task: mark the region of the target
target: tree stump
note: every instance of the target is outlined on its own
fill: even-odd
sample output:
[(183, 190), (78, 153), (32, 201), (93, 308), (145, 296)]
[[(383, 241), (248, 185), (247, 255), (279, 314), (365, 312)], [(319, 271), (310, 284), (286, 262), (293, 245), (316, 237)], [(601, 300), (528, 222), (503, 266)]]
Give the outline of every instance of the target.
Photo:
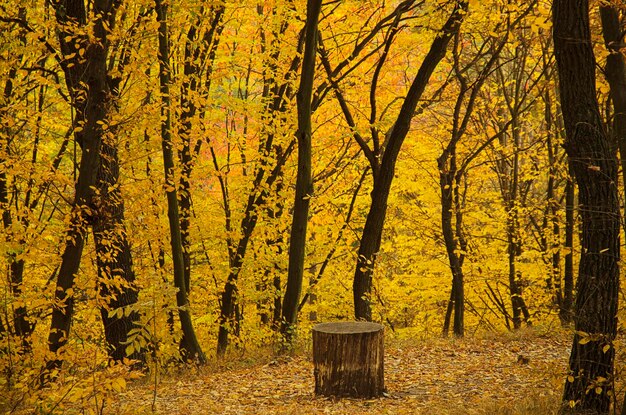
[(384, 330), (381, 324), (367, 322), (335, 322), (318, 324), (313, 327), (313, 351), (315, 386), (315, 394), (327, 396), (369, 398), (380, 396), (384, 393)]

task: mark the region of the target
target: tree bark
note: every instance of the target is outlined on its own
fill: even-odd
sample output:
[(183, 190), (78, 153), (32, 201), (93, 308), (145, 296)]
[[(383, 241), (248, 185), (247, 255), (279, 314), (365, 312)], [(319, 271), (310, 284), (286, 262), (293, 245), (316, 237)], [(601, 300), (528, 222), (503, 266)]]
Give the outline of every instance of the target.
[(519, 151), (520, 147), (519, 124), (518, 120), (519, 114), (515, 113), (510, 114), (514, 118), (512, 124), (512, 132), (514, 149), (513, 164), (510, 170), (504, 180), (508, 181), (508, 188), (504, 192), (507, 214), (507, 248), (509, 271), (509, 292), (511, 301), (513, 326), (515, 330), (522, 327), (522, 317), (526, 323), (528, 323), (529, 313), (522, 295), (521, 277), (517, 268), (517, 258), (521, 253), (522, 249), (522, 245), (519, 227), (519, 214), (518, 210), (520, 187), (519, 169), (520, 169)]
[(573, 320), (574, 288), (574, 260), (573, 262), (574, 252), (575, 214), (575, 185), (572, 177), (568, 177), (565, 188), (565, 207), (566, 211), (565, 218), (565, 239), (564, 244), (566, 251), (564, 262), (563, 287), (563, 303), (559, 313), (562, 324), (569, 325)]
[[(294, 142), (290, 143), (286, 148), (275, 142), (276, 137), (270, 128), (264, 128), (264, 139), (259, 146), (259, 154), (264, 156), (255, 171), (250, 193), (248, 197), (240, 227), (241, 237), (237, 242), (229, 239), (227, 243), (229, 253), (229, 274), (221, 295), (217, 349), (218, 356), (224, 356), (229, 343), (229, 334), (235, 321), (235, 310), (237, 306), (237, 283), (240, 271), (244, 261), (248, 245), (258, 221), (259, 209), (264, 206), (273, 186), (282, 178), (284, 165), (294, 149)], [(268, 103), (265, 109), (264, 123), (269, 126), (274, 118), (286, 110), (288, 101), (292, 100), (294, 93), (289, 81), (300, 65), (302, 59), (297, 55), (292, 59), (290, 69), (285, 79), (279, 81), (276, 76), (276, 63), (279, 57), (281, 49), (278, 44), (273, 44), (272, 52), (267, 62), (267, 70), (264, 75), (263, 97)], [(297, 52), (301, 54), (304, 44), (303, 30), (298, 40)], [(287, 21), (282, 21), (279, 32), (275, 34), (277, 38), (285, 32), (288, 26)], [(270, 166), (267, 155), (275, 154), (275, 164)]]
[[(140, 350), (136, 350), (128, 356), (125, 351), (130, 330), (137, 327), (140, 317), (139, 312), (132, 308), (138, 301), (139, 290), (135, 283), (135, 274), (133, 268), (131, 249), (124, 222), (125, 207), (119, 186), (119, 162), (117, 146), (110, 134), (103, 138), (100, 156), (100, 164), (97, 177), (97, 187), (98, 191), (95, 203), (97, 210), (92, 222), (98, 272), (98, 284), (100, 299), (104, 303), (100, 308), (109, 355), (114, 361), (121, 361), (125, 358), (143, 360), (145, 354)], [(122, 309), (125, 311), (111, 314), (109, 313), (115, 309)]]
[[(9, 198), (9, 180), (6, 169), (10, 157), (9, 144), (12, 139), (12, 133), (7, 125), (1, 124), (0, 130), (0, 208), (2, 212), (1, 216), (6, 242), (18, 240), (23, 246), (22, 238), (11, 231), (13, 220)], [(30, 337), (34, 329), (34, 325), (28, 319), (28, 311), (26, 305), (21, 305), (13, 309), (13, 325), (7, 320), (7, 332), (11, 331), (22, 340), (22, 351), (30, 351), (31, 347)], [(25, 263), (16, 253), (11, 251), (7, 253), (9, 263), (8, 270), (8, 278), (11, 294), (14, 298), (18, 298), (22, 295), (23, 277)], [(17, 75), (17, 67), (11, 67), (3, 90), (3, 101), (0, 107), (0, 120), (10, 116), (8, 109), (14, 96), (14, 85)], [(26, 8), (20, 7), (18, 11), (18, 18), (26, 19)], [(41, 112), (43, 105), (43, 95), (39, 97), (39, 111)], [(25, 37), (20, 34), (19, 41), (24, 45)], [(22, 59), (23, 55), (19, 54), (18, 61)], [(41, 88), (39, 94), (43, 94)]]
[[(454, 146), (446, 150), (438, 160), (441, 195), (441, 227), (450, 269), (452, 274), (452, 287), (442, 334), (447, 336), (452, 316), (454, 316), (453, 325), (453, 333), (461, 338), (464, 334), (464, 311), (465, 307), (463, 266), (464, 258), (463, 252), (458, 252), (465, 250), (465, 244), (461, 234), (455, 231), (454, 216), (459, 220), (463, 217), (454, 213), (461, 209), (455, 202), (459, 196), (454, 194), (458, 191), (459, 183), (456, 182), (457, 173), (456, 160), (456, 149)], [(460, 231), (461, 223), (457, 222), (456, 229)]]
[[(191, 96), (201, 90), (206, 94), (210, 92), (211, 85), (211, 74), (215, 57), (215, 53), (223, 27), (224, 3), (209, 5), (209, 13), (205, 16), (203, 7), (197, 18), (188, 31), (185, 46), (183, 74), (183, 81), (181, 89), (180, 107), (181, 107), (179, 135), (182, 140), (182, 147), (178, 154), (181, 165), (181, 171), (178, 194), (180, 213), (181, 238), (183, 249), (183, 259), (185, 274), (185, 286), (189, 295), (191, 280), (191, 243), (190, 234), (192, 201), (190, 180), (194, 165), (195, 158), (200, 150), (203, 138), (198, 139), (192, 146), (192, 129), (194, 118), (200, 108)], [(210, 25), (204, 32), (200, 40), (200, 46), (194, 46), (198, 41), (198, 28), (201, 24), (203, 19), (210, 21)], [(202, 68), (206, 59), (209, 63), (205, 74)], [(203, 84), (200, 78), (206, 76), (207, 81)]]
[(566, 133), (565, 148), (571, 162), (579, 190), (579, 207), (582, 223), (581, 254), (575, 306), (575, 331), (569, 365), (569, 377), (565, 385), (563, 399), (565, 404), (574, 403), (576, 411), (603, 414), (609, 412), (613, 388), (614, 348), (612, 344), (617, 332), (617, 313), (619, 281), (620, 236), (620, 211), (617, 188), (618, 163), (615, 149), (605, 130), (599, 111), (595, 87), (595, 63), (589, 27), (589, 5), (587, 0), (556, 0), (553, 4), (553, 18), (555, 53), (560, 80), (561, 102)]
[(183, 250), (181, 238), (180, 220), (176, 184), (174, 176), (174, 165), (173, 148), (171, 136), (171, 108), (169, 88), (170, 82), (169, 44), (168, 14), (167, 7), (162, 0), (155, 0), (157, 19), (159, 24), (158, 35), (159, 80), (162, 103), (161, 110), (161, 130), (166, 192), (168, 207), (168, 216), (170, 231), (170, 239), (174, 270), (174, 283), (177, 289), (176, 297), (181, 327), (183, 334), (180, 345), (181, 357), (185, 360), (196, 360), (202, 364), (206, 363), (206, 358), (198, 342), (193, 326), (185, 281), (185, 275), (183, 257)]
[[(624, 33), (619, 10), (613, 5), (608, 3), (600, 5), (600, 14), (605, 45), (609, 53), (605, 67), (605, 75), (610, 87), (610, 94), (614, 111), (613, 110), (612, 134), (618, 145), (620, 156), (623, 183), (626, 183), (626, 61), (622, 52), (624, 39)], [(624, 213), (626, 216), (626, 204)]]
[(402, 145), (410, 127), (410, 123), (420, 98), (434, 70), (445, 55), (448, 45), (454, 34), (458, 32), (468, 6), (467, 1), (457, 1), (451, 14), (432, 44), (419, 69), (410, 87), (399, 114), (392, 128), (386, 136), (387, 146), (382, 154), (380, 164), (370, 159), (374, 181), (371, 196), (371, 203), (361, 238), (353, 282), (353, 292), (355, 316), (357, 320), (372, 321), (371, 298), (370, 300), (373, 273), (376, 257), (380, 247), (386, 214), (388, 199), (395, 171), (395, 165)]
[(315, 393), (319, 395), (343, 397), (369, 398), (381, 396), (385, 392), (384, 379), (384, 330), (382, 325), (376, 323), (358, 322), (336, 322), (319, 324), (313, 327), (313, 353), (315, 384)]
[(311, 103), (315, 70), (317, 39), (317, 26), (322, 4), (322, 0), (307, 0), (307, 16), (305, 26), (305, 45), (299, 89), (296, 96), (297, 100), (298, 128), (296, 135), (298, 143), (298, 163), (292, 223), (290, 235), (288, 275), (282, 309), (281, 333), (287, 344), (290, 344), (293, 338), (297, 318), (298, 306), (302, 288), (304, 268), (306, 237), (310, 199), (313, 195), (312, 168), (312, 148)]
[[(610, 87), (610, 94), (613, 107), (613, 113), (612, 134), (617, 142), (620, 156), (622, 175), (622, 183), (626, 183), (626, 61), (622, 52), (624, 39), (623, 25), (620, 18), (622, 17), (618, 9), (611, 3), (600, 5), (600, 14), (605, 45), (609, 52), (605, 68), (605, 75)], [(626, 414), (626, 394), (622, 404), (622, 414)], [(626, 217), (626, 204), (624, 207), (624, 217)]]
[[(93, 39), (73, 27), (83, 27), (88, 23), (84, 2), (66, 0), (55, 3), (56, 20), (59, 25), (59, 41), (63, 58), (62, 65), (75, 112), (74, 140), (81, 146), (82, 151), (74, 200), (72, 204), (65, 244), (56, 284), (55, 297), (48, 340), (49, 350), (55, 357), (46, 362), (46, 374), (60, 367), (61, 363), (58, 353), (67, 342), (69, 337), (74, 303), (73, 289), (74, 279), (79, 267), (90, 217), (95, 211), (93, 204), (94, 189), (97, 183), (97, 173), (100, 163), (100, 154), (103, 137), (109, 133), (105, 129), (108, 124), (108, 115), (112, 105), (111, 94), (107, 80), (107, 65), (108, 43), (106, 36), (115, 5), (108, 0), (96, 0), (92, 5), (95, 18), (92, 23)], [(79, 51), (84, 48), (84, 58), (80, 58)]]

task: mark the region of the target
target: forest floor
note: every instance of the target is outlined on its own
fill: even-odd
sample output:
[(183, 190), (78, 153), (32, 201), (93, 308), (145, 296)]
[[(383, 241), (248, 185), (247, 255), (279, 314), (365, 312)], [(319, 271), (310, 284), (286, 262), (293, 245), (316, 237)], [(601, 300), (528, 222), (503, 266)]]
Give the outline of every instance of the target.
[(385, 367), (386, 397), (369, 400), (344, 399), (338, 400), (314, 396), (313, 367), (310, 350), (288, 357), (234, 363), (231, 367), (215, 366), (205, 369), (180, 371), (163, 376), (156, 386), (148, 379), (129, 385), (104, 412), (108, 414), (294, 414), (431, 414), (435, 415), (486, 414), (529, 414), (538, 415), (555, 413), (559, 404), (571, 341), (571, 334), (563, 332), (542, 333), (529, 329), (516, 334), (489, 335), (480, 338), (389, 341), (386, 348)]

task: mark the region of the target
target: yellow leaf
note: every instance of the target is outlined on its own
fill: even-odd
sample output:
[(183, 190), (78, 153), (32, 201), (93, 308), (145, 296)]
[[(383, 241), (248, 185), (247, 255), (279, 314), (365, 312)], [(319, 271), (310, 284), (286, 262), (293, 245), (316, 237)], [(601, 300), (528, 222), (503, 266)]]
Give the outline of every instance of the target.
[(112, 382), (112, 389), (116, 391), (116, 392), (120, 392), (125, 389), (126, 385), (126, 383), (124, 379), (122, 378), (117, 378), (119, 379), (114, 379)]

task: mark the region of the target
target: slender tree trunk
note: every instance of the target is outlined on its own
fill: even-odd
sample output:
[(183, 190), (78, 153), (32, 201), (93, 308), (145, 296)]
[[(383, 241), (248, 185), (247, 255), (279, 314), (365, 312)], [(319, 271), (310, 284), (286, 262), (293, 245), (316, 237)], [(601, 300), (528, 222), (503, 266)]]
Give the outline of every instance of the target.
[[(454, 74), (459, 84), (460, 92), (457, 97), (454, 109), (452, 124), (452, 133), (448, 143), (437, 160), (441, 200), (441, 227), (449, 265), (452, 275), (452, 286), (443, 329), (444, 337), (448, 334), (451, 318), (454, 314), (453, 327), (454, 334), (459, 337), (464, 335), (464, 317), (465, 305), (463, 265), (467, 249), (467, 241), (464, 235), (463, 226), (463, 198), (461, 188), (463, 178), (465, 174), (468, 162), (480, 152), (480, 148), (472, 155), (468, 156), (459, 167), (457, 163), (457, 146), (464, 134), (471, 115), (473, 111), (476, 98), (488, 74), (495, 63), (504, 45), (506, 38), (501, 41), (499, 46), (491, 51), (491, 56), (471, 86), (467, 78), (463, 75), (464, 71), (460, 66), (459, 52), (460, 48), (459, 37), (457, 33), (453, 50), (453, 64)], [(487, 143), (496, 138), (494, 135)]]
[[(529, 313), (522, 295), (521, 279), (517, 267), (517, 258), (521, 253), (521, 244), (519, 228), (519, 216), (518, 207), (519, 189), (520, 185), (519, 180), (519, 171), (520, 165), (519, 156), (520, 140), (518, 123), (515, 119), (512, 124), (512, 131), (514, 148), (513, 163), (510, 173), (512, 177), (503, 180), (510, 180), (506, 197), (507, 201), (507, 232), (508, 254), (509, 276), (509, 290), (511, 301), (513, 321), (513, 326), (515, 330), (521, 328), (522, 322), (522, 318), (528, 323)], [(513, 117), (518, 117), (518, 114), (512, 114)]]
[(455, 227), (454, 218), (460, 219), (457, 213), (460, 207), (455, 202), (455, 193), (458, 189), (459, 183), (456, 182), (457, 173), (456, 162), (456, 148), (450, 148), (438, 158), (438, 162), (441, 198), (441, 227), (450, 268), (452, 275), (452, 287), (443, 330), (444, 335), (448, 334), (451, 319), (453, 314), (453, 333), (461, 338), (464, 334), (464, 310), (465, 306), (464, 291), (464, 276), (462, 267), (464, 254), (458, 251), (462, 249)]
[(605, 131), (598, 108), (595, 86), (595, 59), (591, 42), (589, 23), (589, 5), (587, 0), (554, 0), (553, 11), (555, 53), (560, 79), (561, 103), (566, 132), (565, 148), (571, 162), (579, 190), (579, 207), (582, 223), (581, 254), (575, 308), (575, 331), (569, 365), (569, 377), (565, 385), (563, 399), (566, 404), (573, 402), (577, 411), (589, 413), (608, 414), (613, 393), (613, 375), (615, 351), (613, 341), (617, 333), (617, 314), (619, 282), (620, 236), (620, 210), (617, 189), (618, 162), (615, 149)]
[[(276, 206), (267, 206), (266, 210), (267, 218), (276, 224), (275, 234), (269, 237), (265, 241), (265, 247), (271, 247), (271, 263), (265, 269), (263, 273), (262, 283), (257, 285), (257, 290), (262, 297), (257, 307), (260, 312), (261, 323), (265, 325), (269, 324), (273, 331), (280, 332), (281, 327), (282, 305), (282, 286), (281, 275), (286, 271), (282, 268), (280, 259), (284, 252), (283, 246), (284, 242), (284, 234), (286, 230), (279, 226), (281, 217), (283, 216), (284, 208), (283, 202), (279, 200)], [(276, 186), (276, 193), (279, 194), (283, 188), (282, 179), (278, 179)]]
[[(234, 312), (237, 306), (237, 283), (240, 271), (244, 261), (248, 245), (258, 221), (259, 208), (264, 206), (273, 186), (280, 181), (285, 163), (294, 149), (293, 141), (285, 148), (275, 142), (276, 135), (268, 128), (264, 132), (265, 138), (259, 146), (259, 154), (266, 156), (275, 153), (275, 165), (270, 165), (265, 156), (256, 170), (244, 212), (244, 216), (239, 227), (242, 236), (237, 243), (229, 242), (229, 274), (221, 295), (217, 349), (218, 356), (223, 356), (227, 349), (229, 341), (229, 333), (232, 329), (235, 317)], [(267, 99), (268, 103), (265, 112), (264, 122), (269, 126), (274, 118), (285, 111), (287, 107), (287, 102), (293, 99), (293, 91), (288, 82), (279, 82), (276, 77), (276, 66), (280, 53), (280, 45), (273, 44), (273, 50), (267, 63), (267, 71), (264, 76), (263, 98)], [(291, 62), (290, 70), (286, 77), (287, 81), (295, 74), (301, 62), (300, 56), (296, 55)], [(304, 39), (303, 30), (298, 40), (297, 52), (302, 53)], [(276, 37), (283, 35), (288, 26), (287, 21), (283, 21)], [(264, 36), (262, 31), (262, 42), (264, 42)], [(261, 6), (256, 10), (262, 10)]]
[(452, 315), (454, 311), (455, 297), (454, 286), (455, 288), (454, 279), (451, 287), (449, 299), (446, 307), (446, 311), (444, 319), (444, 322), (442, 330), (442, 336), (447, 337), (449, 333), (451, 320), (452, 319)]
[(313, 194), (312, 171), (312, 146), (311, 105), (315, 68), (318, 18), (321, 10), (322, 0), (307, 0), (307, 13), (304, 55), (302, 65), (302, 72), (297, 96), (298, 130), (296, 134), (298, 142), (298, 164), (293, 215), (290, 237), (288, 274), (282, 310), (282, 319), (281, 332), (287, 343), (291, 343), (296, 325), (298, 305), (302, 289), (307, 227), (310, 199)]
[[(178, 196), (179, 201), (181, 237), (183, 249), (183, 259), (185, 274), (185, 286), (189, 295), (191, 280), (191, 242), (190, 235), (192, 200), (190, 180), (194, 165), (194, 161), (201, 147), (202, 137), (192, 144), (192, 126), (199, 107), (191, 96), (202, 88), (204, 93), (208, 94), (211, 86), (210, 77), (215, 57), (215, 53), (223, 27), (222, 19), (225, 7), (223, 3), (210, 5), (208, 15), (204, 15), (204, 7), (187, 33), (187, 39), (185, 45), (183, 76), (180, 107), (181, 107), (179, 134), (182, 140), (182, 147), (178, 154), (181, 165), (181, 171)], [(202, 23), (202, 18), (211, 21), (210, 25), (198, 40), (198, 28)], [(208, 67), (204, 72), (202, 68), (205, 60), (209, 60)], [(202, 75), (208, 80), (203, 84), (201, 80)], [(193, 46), (199, 41), (201, 46)]]
[(468, 6), (467, 1), (456, 1), (455, 7), (438, 36), (434, 40), (415, 77), (404, 101), (399, 114), (392, 128), (388, 133), (386, 138), (387, 144), (379, 164), (372, 164), (374, 182), (371, 196), (372, 200), (363, 231), (358, 252), (353, 284), (353, 294), (356, 320), (372, 321), (371, 298), (370, 300), (374, 266), (376, 261), (376, 255), (379, 251), (386, 214), (388, 197), (395, 172), (395, 166), (400, 150), (409, 130), (411, 120), (416, 109), (419, 100), (434, 70), (445, 55), (449, 42), (458, 31)]
[(275, 182), (280, 173), (288, 156), (292, 152), (291, 147), (278, 160), (272, 171), (259, 170), (255, 179), (255, 188), (259, 188), (266, 173), (269, 176), (264, 181), (266, 189), (261, 190), (257, 193), (253, 191), (249, 196), (248, 201), (240, 227), (242, 235), (237, 244), (234, 248), (229, 248), (229, 274), (221, 296), (217, 349), (218, 356), (223, 356), (227, 349), (229, 342), (229, 333), (232, 329), (235, 317), (235, 312), (237, 305), (237, 282), (241, 269), (243, 265), (249, 242), (258, 221), (258, 207), (265, 204), (266, 199), (269, 195), (267, 188), (271, 187)]
[[(9, 144), (12, 133), (6, 125), (0, 125), (0, 207), (3, 227), (7, 242), (16, 239), (22, 239), (17, 235), (13, 235), (11, 231), (13, 220), (9, 203), (9, 179), (7, 175), (6, 168), (9, 162)], [(25, 305), (14, 307), (12, 328), (15, 334), (21, 338), (23, 351), (29, 351), (31, 347), (30, 339), (34, 326), (28, 320), (28, 312)], [(19, 258), (14, 251), (7, 254), (9, 263), (8, 272), (8, 281), (13, 298), (19, 298), (22, 294), (24, 263), (23, 259)], [(7, 109), (14, 94), (14, 82), (17, 76), (17, 69), (13, 66), (9, 71), (3, 92), (3, 101), (0, 107), (0, 120), (9, 116)], [(20, 8), (17, 15), (24, 19), (26, 12), (24, 8)], [(7, 320), (8, 331), (12, 325)], [(43, 103), (40, 95), (40, 110)]]
[(553, 126), (552, 103), (550, 90), (546, 90), (544, 94), (544, 120), (546, 124), (546, 129), (547, 137), (546, 144), (548, 157), (549, 169), (546, 196), (547, 203), (543, 226), (542, 244), (542, 248), (544, 252), (544, 260), (550, 267), (548, 276), (546, 279), (546, 288), (553, 293), (554, 303), (558, 308), (560, 316), (563, 308), (564, 302), (563, 282), (561, 264), (561, 245), (560, 241), (561, 229), (561, 225), (559, 219), (559, 211), (562, 207), (556, 196), (557, 178), (558, 172), (557, 147), (554, 142)]
[(171, 136), (171, 108), (169, 88), (170, 82), (169, 41), (168, 17), (167, 6), (160, 0), (155, 0), (157, 15), (157, 20), (159, 24), (158, 35), (159, 49), (158, 54), (160, 71), (159, 78), (162, 103), (161, 112), (161, 125), (162, 145), (165, 175), (166, 191), (168, 206), (168, 215), (174, 272), (174, 282), (177, 289), (176, 298), (179, 311), (179, 317), (183, 334), (180, 345), (181, 355), (184, 360), (196, 360), (202, 364), (206, 362), (206, 358), (198, 342), (193, 326), (185, 281), (185, 277), (178, 202), (174, 169), (173, 146)]
[(514, 329), (519, 329), (522, 325), (522, 319), (528, 320), (529, 314), (522, 296), (522, 291), (520, 281), (520, 276), (516, 266), (517, 258), (519, 254), (519, 238), (517, 218), (517, 213), (509, 212), (509, 222), (507, 226), (508, 254), (509, 276), (509, 291), (513, 313), (512, 316)]
[[(270, 248), (267, 253), (271, 256), (270, 264), (267, 265), (263, 271), (262, 283), (257, 285), (257, 290), (261, 297), (257, 308), (260, 312), (261, 323), (270, 327), (274, 331), (279, 333), (281, 329), (282, 311), (282, 280), (281, 275), (286, 271), (283, 267), (281, 258), (285, 252), (284, 247), (284, 236), (287, 230), (280, 222), (285, 211), (283, 201), (277, 200), (275, 205), (267, 205), (265, 211), (268, 219), (275, 225), (271, 235), (267, 236), (264, 243), (267, 248)], [(276, 183), (276, 194), (280, 194), (283, 188), (282, 176)]]

